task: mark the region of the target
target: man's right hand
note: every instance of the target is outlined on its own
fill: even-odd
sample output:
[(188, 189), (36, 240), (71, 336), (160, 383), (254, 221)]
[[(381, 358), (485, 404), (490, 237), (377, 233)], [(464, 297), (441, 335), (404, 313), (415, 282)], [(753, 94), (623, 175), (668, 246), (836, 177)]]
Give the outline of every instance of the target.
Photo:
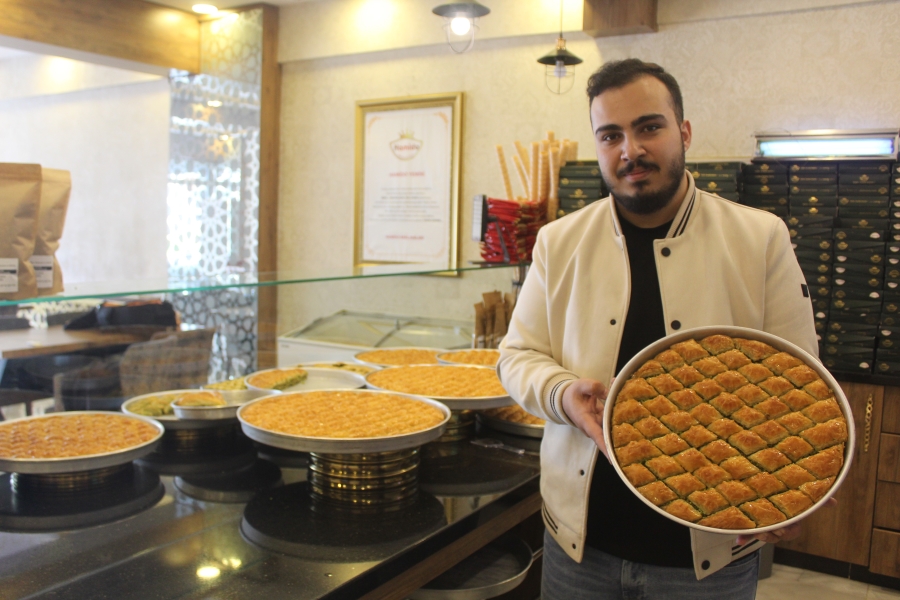
[(599, 381), (588, 379), (577, 379), (565, 389), (562, 399), (562, 407), (569, 419), (583, 432), (594, 441), (604, 455), (609, 459), (603, 437), (603, 419), (604, 405), (608, 391), (605, 385)]

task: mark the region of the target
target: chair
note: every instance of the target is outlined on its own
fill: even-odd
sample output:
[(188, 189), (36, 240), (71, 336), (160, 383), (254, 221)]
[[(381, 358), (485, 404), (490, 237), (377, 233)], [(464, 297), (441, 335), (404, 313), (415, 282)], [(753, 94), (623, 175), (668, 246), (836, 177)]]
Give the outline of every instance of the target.
[(149, 341), (132, 344), (126, 351), (119, 366), (119, 370), (123, 394), (128, 397), (160, 391), (192, 387), (207, 383), (213, 338), (217, 330), (211, 328), (159, 334)]

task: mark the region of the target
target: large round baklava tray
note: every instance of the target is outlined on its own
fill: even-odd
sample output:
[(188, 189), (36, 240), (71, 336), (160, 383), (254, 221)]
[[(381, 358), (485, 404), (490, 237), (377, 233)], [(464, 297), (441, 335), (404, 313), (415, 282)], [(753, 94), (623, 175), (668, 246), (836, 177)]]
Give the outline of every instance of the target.
[(317, 390), (314, 391), (277, 394), (252, 401), (239, 409), (238, 416), (244, 433), (258, 443), (294, 451), (339, 454), (386, 452), (418, 447), (439, 437), (443, 432), (450, 415), (449, 409), (441, 403), (414, 395), (368, 390)]
[(438, 355), (447, 351), (443, 349), (420, 347), (395, 347), (391, 348), (377, 348), (359, 352), (354, 355), (355, 360), (365, 365), (381, 368), (386, 367), (419, 364), (438, 364)]
[(757, 533), (778, 529), (808, 516), (834, 494), (846, 476), (856, 443), (849, 402), (835, 379), (817, 359), (788, 341), (767, 333), (742, 327), (702, 327), (670, 335), (645, 348), (625, 365), (611, 386), (604, 413), (604, 438), (615, 470), (642, 501), (661, 514), (685, 525), (711, 532)]
[(472, 365), (406, 365), (386, 368), (366, 375), (367, 386), (372, 389), (398, 392), (423, 396), (441, 402), (453, 410), (486, 409), (511, 405), (515, 403), (502, 386), (494, 368)]
[(149, 418), (99, 411), (73, 411), (55, 414), (27, 417), (0, 423), (0, 471), (23, 474), (59, 474), (93, 470), (125, 464), (152, 452), (159, 443), (163, 433), (163, 426)]

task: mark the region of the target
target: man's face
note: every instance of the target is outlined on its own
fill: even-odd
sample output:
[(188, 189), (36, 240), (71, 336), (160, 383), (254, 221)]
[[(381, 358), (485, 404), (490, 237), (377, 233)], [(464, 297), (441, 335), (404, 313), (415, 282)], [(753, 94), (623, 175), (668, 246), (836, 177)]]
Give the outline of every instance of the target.
[(691, 131), (689, 122), (678, 123), (669, 91), (662, 82), (651, 76), (644, 76), (620, 88), (607, 90), (592, 100), (590, 113), (599, 165), (604, 178), (615, 200), (627, 210), (637, 214), (652, 214), (667, 206), (673, 199), (684, 178), (685, 152), (690, 145)]

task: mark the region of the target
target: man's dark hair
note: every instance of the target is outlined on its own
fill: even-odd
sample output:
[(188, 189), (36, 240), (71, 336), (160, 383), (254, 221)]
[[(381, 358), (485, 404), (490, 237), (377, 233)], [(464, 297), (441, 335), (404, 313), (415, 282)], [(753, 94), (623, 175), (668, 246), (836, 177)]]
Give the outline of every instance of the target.
[(684, 118), (683, 101), (679, 85), (672, 75), (668, 73), (659, 65), (642, 61), (634, 58), (624, 60), (608, 62), (590, 76), (587, 86), (587, 93), (590, 105), (593, 99), (607, 90), (621, 88), (644, 76), (652, 76), (664, 84), (670, 93), (673, 108), (678, 124), (682, 123)]

